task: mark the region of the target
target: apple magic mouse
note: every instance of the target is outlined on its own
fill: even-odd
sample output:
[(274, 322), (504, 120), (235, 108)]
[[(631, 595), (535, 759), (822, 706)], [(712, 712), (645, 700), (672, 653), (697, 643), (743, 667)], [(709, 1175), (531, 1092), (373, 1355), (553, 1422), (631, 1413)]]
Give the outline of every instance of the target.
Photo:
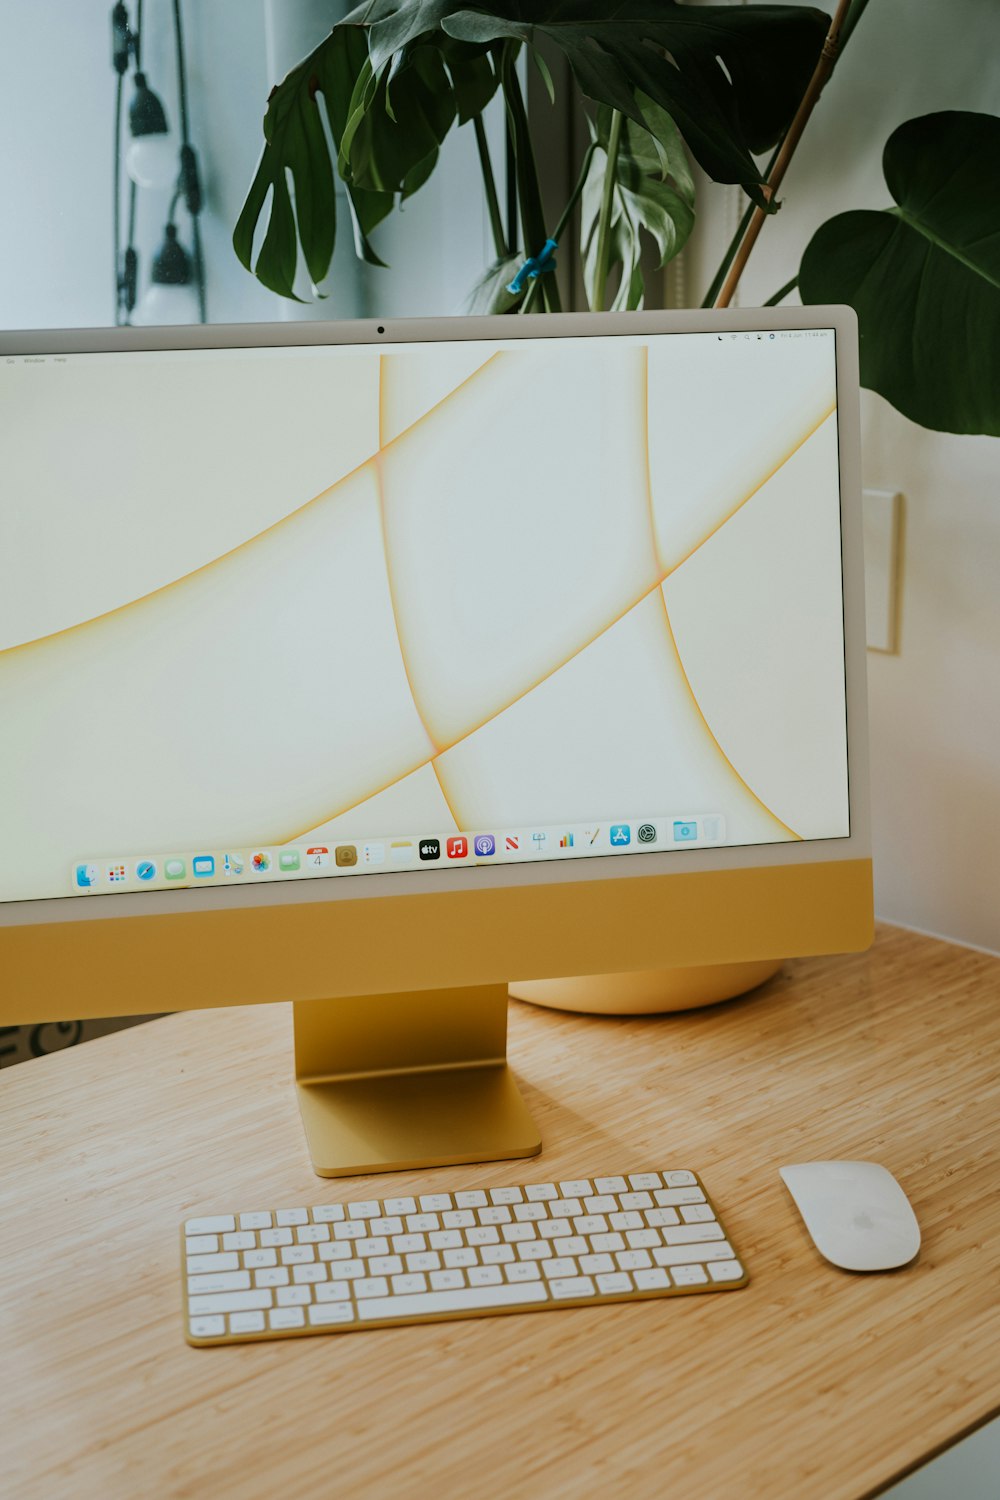
[(779, 1171), (800, 1212), (809, 1233), (821, 1254), (836, 1266), (851, 1271), (881, 1271), (903, 1266), (915, 1257), (921, 1244), (920, 1229), (912, 1208), (904, 1192), (890, 1172), (879, 1164), (863, 1161), (818, 1161), (781, 1167)]

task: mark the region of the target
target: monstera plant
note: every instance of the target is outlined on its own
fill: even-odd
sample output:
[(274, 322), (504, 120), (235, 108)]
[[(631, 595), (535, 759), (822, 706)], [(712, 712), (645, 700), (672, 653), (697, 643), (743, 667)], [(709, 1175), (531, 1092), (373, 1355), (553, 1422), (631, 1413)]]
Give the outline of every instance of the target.
[[(696, 7), (664, 0), (367, 0), (333, 27), (328, 37), (273, 90), (264, 116), (264, 151), (233, 237), (238, 258), (270, 289), (292, 298), (300, 252), (314, 287), (329, 271), (338, 226), (335, 177), (344, 184), (357, 255), (381, 266), (372, 238), (377, 226), (430, 178), (449, 130), (472, 125), (496, 255), (470, 296), (470, 311), (511, 313), (560, 310), (560, 295), (552, 269), (577, 206), (583, 282), (591, 309), (641, 307), (646, 243), (661, 267), (682, 250), (695, 222), (695, 194), (689, 155), (714, 182), (740, 184), (748, 209), (706, 296), (705, 305), (728, 303), (756, 236), (779, 205), (776, 191), (817, 98), (870, 0), (840, 0), (833, 19), (813, 7), (765, 4)], [(995, 188), (1000, 119), (951, 112), (908, 122), (892, 135), (884, 153), (887, 187), (895, 203), (884, 211), (842, 213), (823, 226), (806, 248), (798, 275), (770, 300), (778, 301), (797, 286), (804, 301), (847, 301), (860, 314), (862, 379), (915, 421), (944, 431), (1000, 433), (1000, 197)], [(552, 98), (555, 88), (546, 58), (560, 55), (589, 139), (578, 180), (557, 213), (543, 204), (536, 159), (544, 123), (527, 117), (523, 66), (537, 67)], [(502, 212), (482, 112), (499, 95), (505, 112), (507, 177), (516, 189), (516, 208)]]

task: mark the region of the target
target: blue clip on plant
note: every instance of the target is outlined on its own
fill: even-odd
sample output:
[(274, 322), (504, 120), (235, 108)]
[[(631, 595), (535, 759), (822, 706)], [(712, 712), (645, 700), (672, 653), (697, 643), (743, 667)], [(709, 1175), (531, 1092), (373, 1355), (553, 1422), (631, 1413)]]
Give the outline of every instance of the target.
[(525, 260), (506, 289), (511, 295), (520, 295), (527, 280), (536, 278), (540, 275), (556, 268), (555, 252), (558, 247), (558, 242), (551, 238), (546, 240), (541, 252), (536, 256)]

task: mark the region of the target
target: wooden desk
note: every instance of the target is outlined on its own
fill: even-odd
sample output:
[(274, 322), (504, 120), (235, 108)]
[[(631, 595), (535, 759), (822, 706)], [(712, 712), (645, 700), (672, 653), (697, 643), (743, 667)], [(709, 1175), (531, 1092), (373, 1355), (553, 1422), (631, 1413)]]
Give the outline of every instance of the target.
[[(546, 1144), (540, 1161), (438, 1170), (439, 1188), (692, 1164), (702, 1171), (751, 1270), (751, 1286), (738, 1293), (194, 1351), (181, 1340), (177, 1221), (200, 1211), (277, 1206), (426, 1190), (426, 1173), (328, 1182), (311, 1175), (292, 1089), (290, 1016), (283, 1006), (178, 1015), (10, 1070), (0, 1081), (0, 1360), (0, 1490), (17, 1500), (340, 1496), (462, 1500), (484, 1493), (544, 1500), (684, 1494), (703, 1500), (852, 1500), (872, 1493), (988, 1418), (1000, 1407), (1000, 1241), (997, 1187), (1000, 1150), (1000, 960), (887, 928), (869, 956), (797, 962), (753, 999), (673, 1018), (595, 1020), (511, 1006), (511, 1051)], [(925, 1238), (917, 1264), (889, 1276), (849, 1276), (818, 1258), (776, 1173), (782, 1162), (825, 1157), (874, 1158), (894, 1171), (913, 1201)]]

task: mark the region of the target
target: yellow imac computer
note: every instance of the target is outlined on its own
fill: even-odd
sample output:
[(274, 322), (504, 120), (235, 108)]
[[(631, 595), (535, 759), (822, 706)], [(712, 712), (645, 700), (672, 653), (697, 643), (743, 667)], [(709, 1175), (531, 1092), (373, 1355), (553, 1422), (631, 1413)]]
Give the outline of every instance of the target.
[(863, 948), (872, 935), (855, 321), (847, 309), (806, 309), (2, 334), (0, 348), (0, 1022), (9, 1023), (291, 1001), (300, 1105), (314, 1166), (321, 1176), (536, 1154), (542, 1144), (506, 1064), (507, 991), (578, 1009), (664, 1008), (745, 988), (786, 956)]

